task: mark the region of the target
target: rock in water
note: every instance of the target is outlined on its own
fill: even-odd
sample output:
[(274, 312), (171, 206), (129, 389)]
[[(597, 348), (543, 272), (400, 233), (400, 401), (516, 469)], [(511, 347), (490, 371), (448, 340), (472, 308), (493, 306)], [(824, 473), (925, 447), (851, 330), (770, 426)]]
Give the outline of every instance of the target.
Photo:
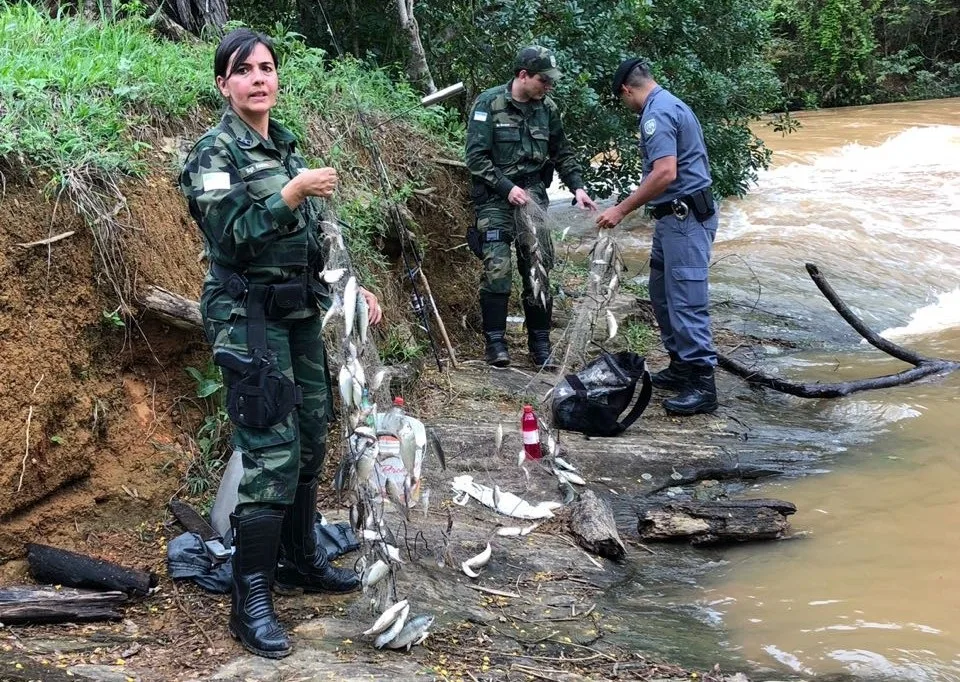
[(587, 489), (580, 494), (579, 499), (571, 504), (570, 531), (584, 549), (604, 557), (616, 560), (622, 559), (625, 555), (625, 547), (619, 536), (612, 510), (608, 504), (597, 496), (592, 490)]

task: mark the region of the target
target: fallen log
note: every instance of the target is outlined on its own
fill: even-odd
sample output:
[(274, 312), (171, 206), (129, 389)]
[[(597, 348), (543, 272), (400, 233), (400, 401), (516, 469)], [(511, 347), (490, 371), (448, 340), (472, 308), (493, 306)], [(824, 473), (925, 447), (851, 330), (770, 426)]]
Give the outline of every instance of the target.
[(70, 551), (30, 542), (27, 546), (27, 559), (31, 576), (39, 582), (54, 585), (61, 585), (78, 588), (86, 588), (121, 592), (131, 597), (145, 597), (159, 582), (156, 574), (140, 570), (126, 568), (117, 564)]
[(0, 622), (9, 625), (104, 620), (119, 620), (123, 615), (116, 608), (127, 600), (127, 595), (119, 591), (111, 591), (107, 592), (66, 588), (59, 589), (51, 586), (36, 586), (20, 585), (0, 588)]
[(914, 365), (914, 368), (894, 374), (846, 382), (826, 383), (802, 383), (781, 379), (762, 372), (721, 354), (717, 355), (719, 366), (752, 384), (766, 387), (777, 391), (804, 398), (827, 398), (840, 397), (856, 392), (890, 387), (910, 383), (931, 375), (950, 372), (960, 369), (960, 362), (937, 358), (927, 358), (885, 339), (868, 327), (841, 299), (815, 264), (806, 263), (806, 270), (818, 288), (846, 322), (870, 344), (895, 358)]
[(139, 301), (140, 305), (146, 310), (159, 316), (169, 323), (179, 327), (190, 329), (197, 328), (202, 328), (202, 321), (199, 306), (197, 302), (156, 286), (149, 286)]
[(738, 464), (727, 467), (704, 467), (678, 471), (655, 484), (650, 490), (644, 491), (644, 495), (650, 496), (663, 490), (672, 487), (683, 486), (706, 480), (730, 480), (734, 479), (747, 480), (755, 480), (761, 478), (781, 475), (784, 470), (751, 465)]
[(695, 545), (734, 543), (776, 539), (784, 536), (790, 528), (786, 517), (796, 512), (796, 507), (792, 503), (773, 499), (757, 499), (725, 502), (671, 502), (663, 504), (643, 503), (636, 505), (639, 537), (645, 541), (687, 541)]
[(571, 513), (568, 527), (580, 546), (588, 551), (610, 559), (619, 560), (625, 556), (625, 547), (618, 533), (612, 509), (591, 490), (587, 489), (582, 492), (577, 500), (570, 504)]

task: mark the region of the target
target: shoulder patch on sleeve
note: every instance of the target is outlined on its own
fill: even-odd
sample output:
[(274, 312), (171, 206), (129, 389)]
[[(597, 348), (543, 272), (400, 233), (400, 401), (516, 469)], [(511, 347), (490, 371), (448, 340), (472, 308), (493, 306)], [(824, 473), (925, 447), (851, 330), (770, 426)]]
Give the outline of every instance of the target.
[(219, 190), (228, 190), (231, 184), (229, 173), (222, 172), (203, 173), (202, 178), (204, 192)]
[(650, 118), (642, 123), (644, 133), (649, 136), (655, 132), (656, 128), (656, 119)]
[(488, 117), (488, 113), (484, 111), (475, 111), (473, 116), (473, 120), (476, 121), (485, 122)]

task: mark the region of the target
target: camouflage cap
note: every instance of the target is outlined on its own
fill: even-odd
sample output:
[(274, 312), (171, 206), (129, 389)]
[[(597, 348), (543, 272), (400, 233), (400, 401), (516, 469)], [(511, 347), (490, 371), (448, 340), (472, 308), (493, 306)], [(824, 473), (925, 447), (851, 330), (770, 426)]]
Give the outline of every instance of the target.
[(530, 75), (541, 74), (553, 80), (557, 79), (562, 75), (561, 71), (557, 68), (556, 59), (552, 51), (546, 48), (534, 45), (522, 48), (517, 54), (515, 61), (515, 73), (525, 69)]

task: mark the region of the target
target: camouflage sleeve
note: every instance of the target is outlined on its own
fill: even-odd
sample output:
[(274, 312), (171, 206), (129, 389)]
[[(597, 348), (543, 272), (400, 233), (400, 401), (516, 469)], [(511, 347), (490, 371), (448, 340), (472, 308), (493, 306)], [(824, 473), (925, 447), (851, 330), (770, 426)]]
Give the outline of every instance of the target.
[(279, 191), (257, 201), (248, 193), (246, 184), (241, 178), (229, 152), (222, 147), (214, 137), (200, 142), (190, 154), (180, 177), (180, 188), (187, 200), (192, 214), (207, 239), (216, 243), (223, 252), (242, 262), (253, 259), (274, 241), (299, 229), (299, 219), (283, 200)]
[(475, 103), (470, 113), (468, 124), (466, 140), (466, 165), (474, 178), (483, 182), (502, 196), (506, 197), (514, 187), (514, 183), (507, 178), (501, 170), (494, 165), (492, 153), (493, 137), (493, 117), (489, 109), (489, 99), (481, 97)]
[(550, 157), (564, 185), (573, 192), (583, 187), (583, 182), (580, 165), (564, 132), (561, 117), (558, 109), (551, 99), (549, 104), (550, 112), (550, 128), (549, 149)]

